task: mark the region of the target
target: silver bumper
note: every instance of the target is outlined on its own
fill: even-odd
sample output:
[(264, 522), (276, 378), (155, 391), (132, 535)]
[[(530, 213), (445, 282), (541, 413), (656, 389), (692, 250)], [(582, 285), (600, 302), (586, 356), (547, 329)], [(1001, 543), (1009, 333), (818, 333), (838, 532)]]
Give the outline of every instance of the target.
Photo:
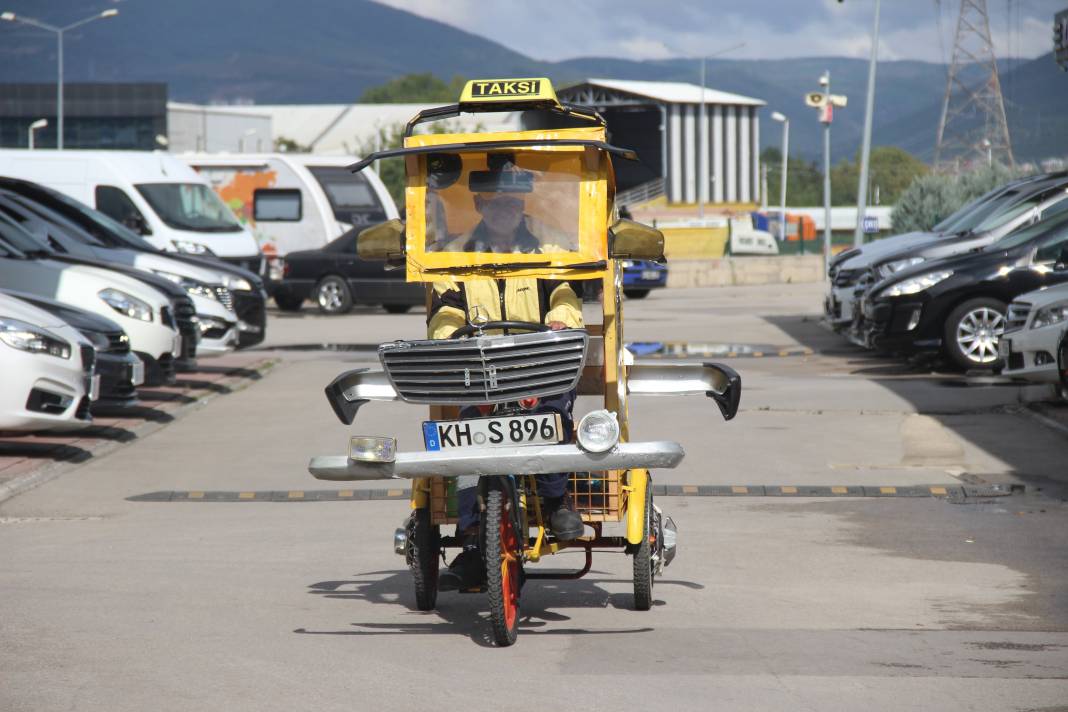
[(466, 448), (450, 451), (398, 453), (394, 463), (374, 463), (354, 461), (345, 455), (312, 457), (308, 470), (316, 479), (332, 481), (403, 479), (431, 476), (453, 477), (463, 475), (522, 475), (640, 468), (651, 469), (674, 468), (683, 460), (683, 446), (671, 441), (621, 443), (606, 453), (590, 453), (573, 444), (521, 447), (513, 449), (487, 448)]

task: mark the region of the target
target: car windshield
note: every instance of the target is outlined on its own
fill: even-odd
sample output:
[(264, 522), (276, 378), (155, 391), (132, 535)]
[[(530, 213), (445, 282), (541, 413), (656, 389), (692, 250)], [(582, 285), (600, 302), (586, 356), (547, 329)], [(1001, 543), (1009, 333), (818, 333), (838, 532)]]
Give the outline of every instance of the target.
[(977, 227), (982, 223), (993, 216), (998, 215), (1015, 204), (1020, 198), (1019, 190), (1008, 190), (978, 206), (949, 226), (946, 232), (961, 233), (977, 231)]
[(969, 202), (944, 219), (932, 228), (932, 231), (936, 233), (949, 233), (956, 232), (954, 225), (983, 204), (996, 196), (1003, 189), (999, 187)]
[[(1019, 228), (1000, 240), (987, 247), (987, 251), (998, 251), (1010, 249), (1029, 243), (1052, 232), (1056, 232), (1068, 227), (1068, 210), (1052, 214), (1047, 218), (1037, 223)], [(1068, 201), (1063, 201), (1068, 208)]]
[(527, 151), (514, 153), (483, 153), (429, 154), (426, 160), (426, 252), (531, 253), (577, 251), (579, 247), (579, 207), (583, 154), (576, 152)]
[(138, 190), (152, 208), (167, 225), (175, 229), (202, 232), (241, 232), (243, 228), (231, 211), (208, 185), (193, 183), (155, 183), (136, 185)]
[(31, 254), (51, 254), (52, 251), (47, 244), (40, 240), (17, 224), (8, 216), (0, 214), (0, 229), (3, 237), (9, 245), (22, 253)]
[(26, 198), (37, 202), (49, 209), (59, 212), (76, 223), (102, 243), (114, 247), (129, 247), (135, 250), (157, 252), (156, 248), (128, 228), (107, 215), (63, 194), (43, 186), (35, 186), (46, 195), (26, 194)]

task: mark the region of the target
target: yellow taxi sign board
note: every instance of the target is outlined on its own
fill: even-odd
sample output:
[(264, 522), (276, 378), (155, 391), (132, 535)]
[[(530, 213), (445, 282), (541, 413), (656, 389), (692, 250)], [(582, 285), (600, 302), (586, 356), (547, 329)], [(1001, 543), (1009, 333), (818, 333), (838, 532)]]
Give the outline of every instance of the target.
[(557, 103), (555, 92), (549, 78), (520, 78), (518, 79), (481, 79), (468, 81), (461, 95), (460, 103), (513, 102), (524, 102), (545, 101)]

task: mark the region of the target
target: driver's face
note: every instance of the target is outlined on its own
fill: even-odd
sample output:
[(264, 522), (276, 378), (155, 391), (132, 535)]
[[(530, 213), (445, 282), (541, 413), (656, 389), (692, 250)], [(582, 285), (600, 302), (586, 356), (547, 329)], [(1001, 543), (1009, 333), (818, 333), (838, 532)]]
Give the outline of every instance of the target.
[(477, 195), (476, 200), (476, 206), (490, 231), (497, 234), (514, 236), (523, 218), (524, 203), (523, 199), (512, 195), (501, 195), (489, 196)]

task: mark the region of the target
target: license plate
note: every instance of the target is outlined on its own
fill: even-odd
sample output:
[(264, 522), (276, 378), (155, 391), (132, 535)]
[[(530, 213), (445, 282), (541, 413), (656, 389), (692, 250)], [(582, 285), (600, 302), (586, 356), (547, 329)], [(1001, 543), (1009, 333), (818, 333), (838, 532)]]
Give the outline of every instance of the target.
[(426, 451), (433, 451), (469, 447), (514, 447), (524, 445), (534, 445), (555, 444), (560, 442), (562, 429), (559, 413), (545, 413), (534, 415), (521, 415), (471, 419), (456, 421), (426, 421), (422, 424)]
[(659, 272), (654, 270), (645, 270), (641, 272), (641, 280), (659, 280), (660, 276)]
[(100, 374), (94, 374), (91, 381), (90, 396), (90, 400), (93, 401), (99, 399), (101, 378)]
[(1011, 340), (1009, 339), (1001, 338), (998, 345), (999, 357), (1004, 360), (1007, 360), (1011, 352)]
[(180, 357), (182, 353), (182, 336), (180, 333), (176, 333), (174, 337), (172, 348), (172, 354), (176, 357)]
[(130, 370), (130, 378), (132, 385), (136, 386), (143, 385), (145, 378), (145, 367), (142, 361), (138, 360), (137, 364), (132, 364)]

